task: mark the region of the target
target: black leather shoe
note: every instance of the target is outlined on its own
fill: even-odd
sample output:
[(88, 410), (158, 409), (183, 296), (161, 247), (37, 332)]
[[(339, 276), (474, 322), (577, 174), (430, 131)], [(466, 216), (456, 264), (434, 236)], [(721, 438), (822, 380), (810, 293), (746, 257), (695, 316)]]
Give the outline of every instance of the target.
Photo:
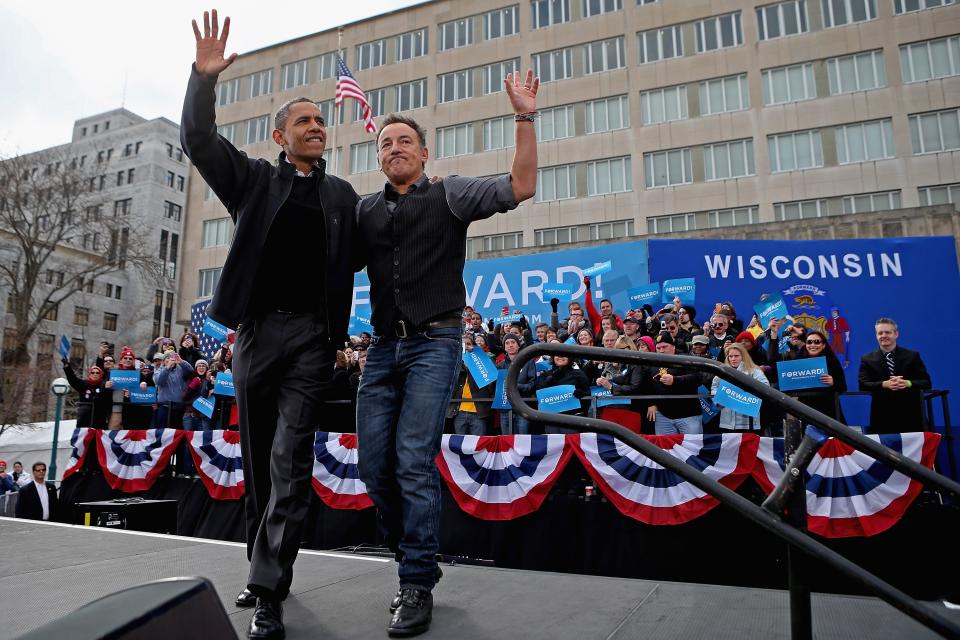
[(285, 631), (282, 619), (282, 604), (278, 601), (270, 601), (258, 597), (256, 606), (247, 633), (248, 638), (259, 640), (282, 640), (285, 636)]
[(432, 616), (433, 598), (430, 592), (422, 589), (412, 588), (400, 588), (400, 603), (393, 615), (387, 630), (390, 637), (407, 637), (417, 635), (426, 632), (430, 627)]
[[(392, 615), (397, 609), (400, 605), (402, 597), (403, 588), (398, 588), (397, 592), (394, 596), (390, 603), (389, 611)], [(442, 568), (438, 567), (437, 568), (435, 579), (435, 583), (439, 581), (443, 576)]]
[(257, 598), (250, 590), (245, 588), (237, 596), (235, 602), (235, 606), (242, 608), (247, 608), (255, 606)]

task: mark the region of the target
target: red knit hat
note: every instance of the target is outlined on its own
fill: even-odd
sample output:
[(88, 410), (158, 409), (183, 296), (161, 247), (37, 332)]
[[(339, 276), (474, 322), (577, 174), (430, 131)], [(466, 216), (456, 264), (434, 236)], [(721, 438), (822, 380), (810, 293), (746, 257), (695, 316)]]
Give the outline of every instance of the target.
[(752, 347), (756, 345), (756, 341), (753, 335), (748, 331), (743, 331), (736, 336), (736, 342), (741, 342), (739, 341), (745, 340), (749, 342)]
[(128, 356), (134, 358), (135, 358), (135, 354), (131, 347), (127, 346), (123, 346), (121, 350), (121, 356), (120, 354), (121, 359)]

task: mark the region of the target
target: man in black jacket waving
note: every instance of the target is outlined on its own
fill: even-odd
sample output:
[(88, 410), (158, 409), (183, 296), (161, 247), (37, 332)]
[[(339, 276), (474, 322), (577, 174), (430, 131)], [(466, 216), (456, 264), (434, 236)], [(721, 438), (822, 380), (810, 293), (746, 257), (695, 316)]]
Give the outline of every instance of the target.
[(247, 636), (254, 638), (283, 638), (281, 600), (287, 595), (308, 505), (313, 458), (314, 433), (321, 421), (322, 401), (331, 395), (336, 346), (345, 340), (352, 296), (355, 248), (355, 207), (359, 198), (349, 183), (325, 173), (326, 125), (314, 100), (296, 97), (278, 108), (272, 138), (282, 149), (276, 165), (262, 159), (250, 159), (217, 133), (215, 118), (215, 87), (218, 77), (237, 57), (223, 57), (230, 25), (227, 17), (220, 32), (217, 13), (204, 13), (203, 34), (195, 20), (196, 57), (183, 108), (180, 142), (203, 178), (226, 207), (236, 225), (234, 238), (207, 315), (228, 327), (238, 327), (232, 367), (238, 404), (246, 494), (247, 546), (250, 568), (247, 587), (237, 598), (238, 606), (257, 606)]

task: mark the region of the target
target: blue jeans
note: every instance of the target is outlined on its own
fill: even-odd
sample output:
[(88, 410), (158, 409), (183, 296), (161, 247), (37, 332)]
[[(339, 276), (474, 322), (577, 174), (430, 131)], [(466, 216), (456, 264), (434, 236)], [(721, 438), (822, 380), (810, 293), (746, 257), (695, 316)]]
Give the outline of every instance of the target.
[(403, 339), (376, 337), (368, 352), (357, 400), (358, 472), (378, 510), (378, 516), (386, 534), (386, 541), (400, 563), (398, 572), (401, 586), (432, 589), (440, 572), (434, 557), (439, 550), (440, 478), (434, 462), (439, 452), (447, 407), (455, 389), (461, 357), (461, 330), (457, 327), (432, 330)]
[[(529, 422), (517, 413), (510, 410), (501, 410), (500, 415), (501, 435), (526, 435), (530, 433)], [(512, 430), (510, 423), (510, 417), (512, 413)]]
[(482, 436), (486, 435), (486, 421), (475, 413), (460, 411), (455, 417), (453, 422), (454, 432), (461, 435), (471, 435)]
[(213, 429), (211, 419), (203, 415), (197, 415), (193, 416), (185, 415), (183, 418), (183, 429), (189, 431), (209, 431)]
[(687, 434), (703, 434), (703, 429), (700, 415), (673, 419), (665, 416), (658, 411), (656, 415), (655, 428), (656, 435)]

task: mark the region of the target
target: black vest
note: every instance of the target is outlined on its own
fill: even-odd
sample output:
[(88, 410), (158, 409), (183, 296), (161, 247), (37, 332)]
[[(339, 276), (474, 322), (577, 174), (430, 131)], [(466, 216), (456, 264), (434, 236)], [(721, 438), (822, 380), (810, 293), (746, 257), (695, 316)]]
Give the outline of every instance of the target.
[(367, 269), (371, 286), (370, 296), (372, 307), (371, 322), (377, 333), (384, 333), (390, 326), (396, 309), (400, 318), (419, 325), (439, 316), (461, 312), (466, 298), (463, 277), (467, 224), (454, 215), (447, 204), (444, 183), (427, 183), (404, 196), (391, 214), (387, 210), (383, 192), (364, 199), (359, 210), (358, 231), (368, 247)]

